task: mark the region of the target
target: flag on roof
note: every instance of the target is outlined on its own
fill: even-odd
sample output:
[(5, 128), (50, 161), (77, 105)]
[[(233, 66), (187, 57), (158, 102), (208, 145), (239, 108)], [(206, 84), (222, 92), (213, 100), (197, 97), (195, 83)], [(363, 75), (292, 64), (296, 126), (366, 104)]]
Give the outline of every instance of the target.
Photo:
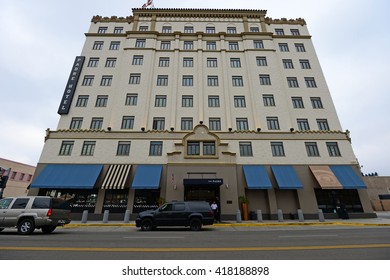
[(149, 7), (154, 8), (153, 1), (154, 0), (146, 0), (148, 1), (144, 4), (143, 4), (142, 8), (148, 8)]

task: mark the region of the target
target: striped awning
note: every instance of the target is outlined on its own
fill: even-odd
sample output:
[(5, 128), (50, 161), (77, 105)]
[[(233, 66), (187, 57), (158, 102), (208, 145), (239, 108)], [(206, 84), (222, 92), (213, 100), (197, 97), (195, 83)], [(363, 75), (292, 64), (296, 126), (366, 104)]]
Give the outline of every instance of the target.
[(129, 174), (131, 167), (131, 165), (125, 164), (112, 164), (114, 165), (110, 165), (106, 174), (101, 188), (104, 189), (123, 189), (125, 188), (125, 184)]

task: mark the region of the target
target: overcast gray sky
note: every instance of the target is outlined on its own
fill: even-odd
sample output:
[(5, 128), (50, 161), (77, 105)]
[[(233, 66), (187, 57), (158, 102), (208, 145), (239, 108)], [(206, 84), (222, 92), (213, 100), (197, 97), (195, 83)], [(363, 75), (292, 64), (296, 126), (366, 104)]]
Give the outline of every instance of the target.
[[(154, 0), (155, 8), (263, 9), (268, 11), (268, 16), (274, 18), (302, 18), (306, 20), (344, 131), (350, 130), (355, 153), (365, 173), (377, 172), (381, 175), (390, 175), (390, 165), (387, 161), (390, 156), (390, 130), (387, 126), (390, 122), (390, 94), (387, 85), (390, 79), (388, 68), (390, 64), (390, 36), (388, 19), (390, 8), (390, 0), (330, 0), (324, 1), (302, 0), (235, 1), (225, 0), (198, 0), (194, 1)], [(140, 8), (146, 0), (98, 0), (90, 1), (70, 0), (64, 1), (42, 0), (27, 1), (11, 0), (0, 0), (0, 153), (0, 157), (32, 165), (37, 164), (44, 142), (45, 130), (49, 128), (55, 131), (59, 118), (57, 111), (75, 56), (80, 55), (85, 40), (84, 33), (87, 32), (93, 15), (110, 16), (131, 16), (131, 8)]]

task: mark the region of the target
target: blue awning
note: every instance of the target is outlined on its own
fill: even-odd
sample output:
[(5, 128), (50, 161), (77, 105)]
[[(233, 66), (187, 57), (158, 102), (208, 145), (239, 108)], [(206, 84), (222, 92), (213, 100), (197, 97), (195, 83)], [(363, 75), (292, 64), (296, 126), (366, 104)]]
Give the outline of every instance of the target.
[(267, 173), (265, 166), (259, 165), (244, 165), (243, 168), (248, 189), (272, 189), (272, 185)]
[(104, 165), (87, 164), (83, 165), (65, 164), (48, 164), (43, 170), (31, 184), (31, 188), (39, 188), (62, 189), (91, 189), (94, 187), (98, 177)]
[(285, 165), (283, 166), (271, 166), (272, 170), (277, 182), (280, 189), (301, 189), (304, 187), (303, 186), (297, 175), (293, 166), (289, 165)]
[(362, 189), (367, 188), (363, 181), (353, 169), (352, 166), (346, 165), (334, 165), (329, 167), (342, 185), (344, 189)]
[(134, 179), (132, 184), (132, 188), (135, 189), (159, 189), (160, 185), (160, 179), (162, 171), (162, 165), (138, 165)]

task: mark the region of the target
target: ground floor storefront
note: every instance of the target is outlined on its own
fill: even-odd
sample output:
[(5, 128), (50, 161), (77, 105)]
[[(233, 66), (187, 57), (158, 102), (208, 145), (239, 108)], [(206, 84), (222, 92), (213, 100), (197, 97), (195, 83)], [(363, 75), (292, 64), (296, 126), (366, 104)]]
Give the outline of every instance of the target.
[(121, 219), (127, 210), (134, 216), (139, 212), (156, 208), (165, 201), (184, 200), (203, 200), (212, 203), (216, 201), (221, 219), (236, 220), (238, 210), (245, 212), (240, 202), (247, 201), (248, 218), (257, 219), (256, 215), (260, 209), (264, 219), (277, 219), (280, 212), (288, 219), (297, 218), (298, 209), (303, 212), (306, 219), (318, 219), (318, 209), (322, 210), (326, 218), (338, 218), (342, 210), (347, 212), (350, 218), (370, 217), (374, 216), (365, 185), (361, 180), (355, 167), (344, 165), (315, 166), (303, 165), (244, 165), (228, 164), (192, 165), (176, 164), (154, 165), (114, 164), (73, 164), (49, 164), (37, 166), (38, 172), (29, 190), (29, 195), (46, 195), (63, 198), (69, 201), (74, 215), (80, 214), (86, 210), (99, 220), (106, 210)]

